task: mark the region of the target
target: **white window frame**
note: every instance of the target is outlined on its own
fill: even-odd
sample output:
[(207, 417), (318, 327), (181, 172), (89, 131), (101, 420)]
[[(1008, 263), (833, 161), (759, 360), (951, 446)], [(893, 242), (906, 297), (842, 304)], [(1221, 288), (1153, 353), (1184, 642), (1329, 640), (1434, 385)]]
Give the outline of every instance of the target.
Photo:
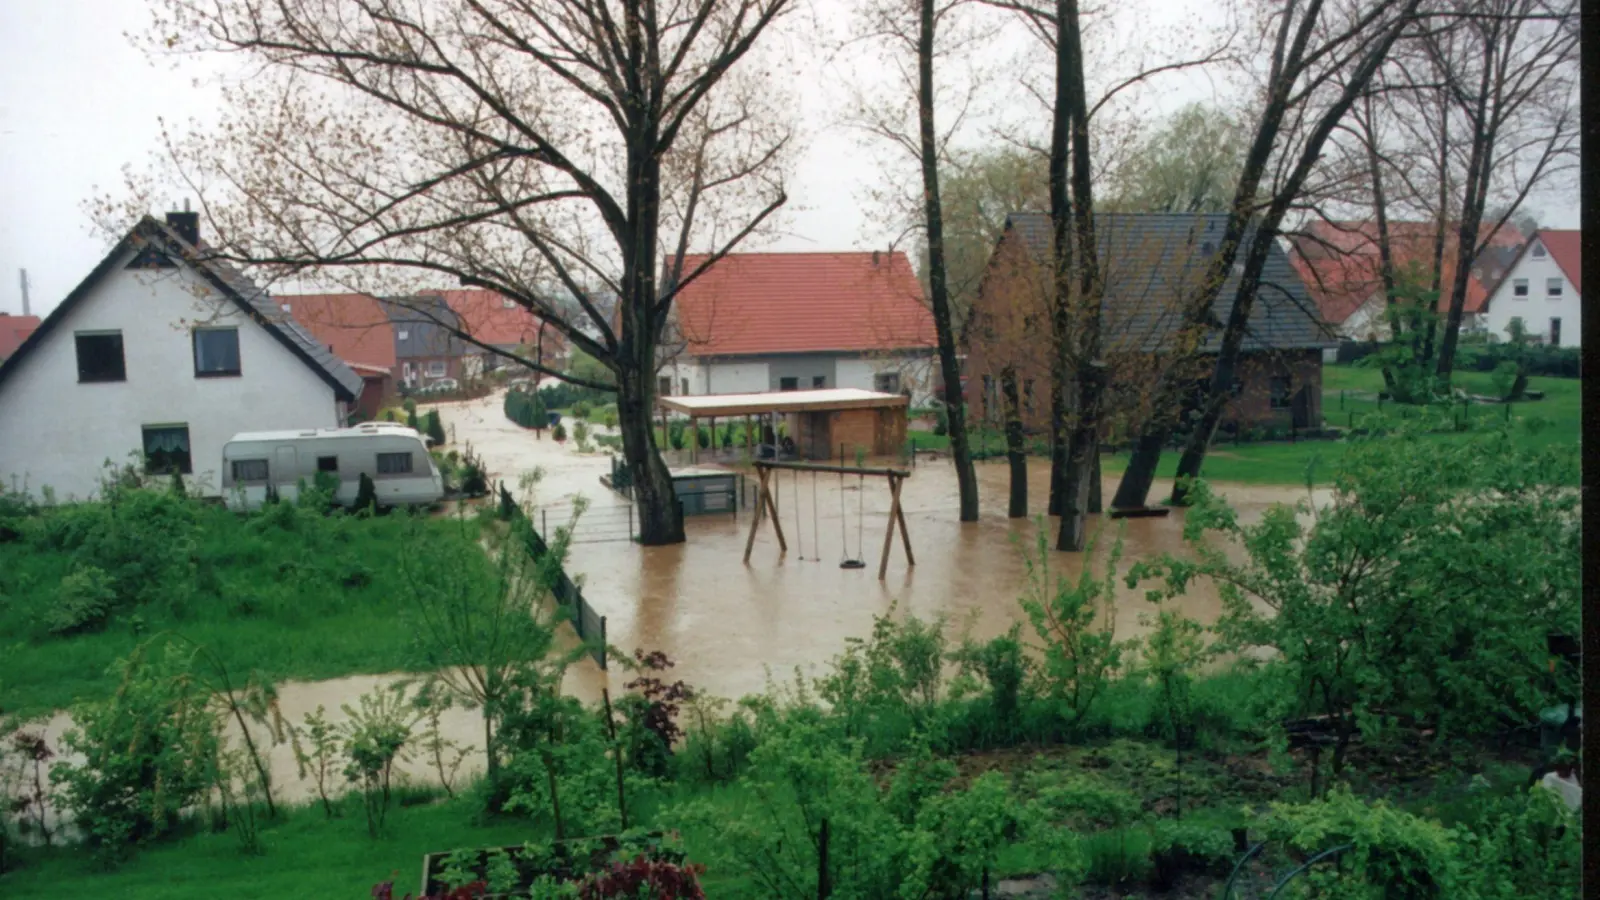
[(1564, 297), (1564, 278), (1558, 277), (1546, 278), (1546, 295), (1549, 300), (1558, 301)]
[(404, 341), (408, 339), (409, 335), (409, 330), (402, 329), (397, 331), (397, 340)]
[[(895, 394), (900, 393), (900, 389), (903, 383), (903, 379), (901, 373), (896, 371), (874, 373), (874, 390), (880, 393), (884, 393)], [(887, 379), (893, 379), (893, 384), (892, 388), (879, 387), (881, 380)]]
[(445, 378), (448, 374), (448, 367), (446, 362), (441, 360), (430, 360), (426, 365), (426, 377), (433, 378)]
[(1525, 278), (1514, 278), (1512, 281), (1512, 293), (1515, 300), (1527, 300), (1531, 291), (1529, 279)]

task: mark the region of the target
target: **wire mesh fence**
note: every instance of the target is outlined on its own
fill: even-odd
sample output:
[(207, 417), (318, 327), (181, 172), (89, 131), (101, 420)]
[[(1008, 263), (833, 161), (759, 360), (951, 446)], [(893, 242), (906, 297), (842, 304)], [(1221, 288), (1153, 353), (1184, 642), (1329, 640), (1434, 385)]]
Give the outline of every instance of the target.
[[(558, 603), (571, 610), (571, 621), (580, 639), (590, 646), (591, 655), (602, 670), (607, 668), (607, 650), (606, 617), (598, 613), (583, 596), (577, 585), (563, 569), (558, 569), (552, 592)], [(529, 521), (527, 514), (514, 499), (503, 483), (498, 488), (499, 506), (503, 519), (527, 521), (530, 527), (526, 529), (527, 550), (534, 561), (542, 560), (550, 551), (542, 533), (549, 533), (543, 525), (546, 510), (540, 509), (540, 522)], [(571, 519), (558, 517), (558, 527)]]

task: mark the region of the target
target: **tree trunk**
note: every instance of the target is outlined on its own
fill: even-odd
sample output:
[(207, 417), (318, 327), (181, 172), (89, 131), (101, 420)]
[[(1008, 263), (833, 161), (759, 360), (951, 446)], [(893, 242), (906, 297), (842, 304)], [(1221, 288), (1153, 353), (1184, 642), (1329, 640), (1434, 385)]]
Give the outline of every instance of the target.
[(1145, 507), (1165, 443), (1170, 438), (1170, 431), (1164, 427), (1152, 426), (1142, 431), (1135, 444), (1127, 467), (1112, 500), (1112, 509), (1132, 509)]
[(1005, 401), (1007, 454), (1010, 467), (1010, 492), (1008, 514), (1009, 518), (1026, 518), (1028, 513), (1028, 475), (1019, 397), (1015, 369), (1007, 366), (1002, 372), (1001, 383)]
[(936, 330), (952, 457), (957, 473), (960, 502), (960, 521), (977, 522), (979, 512), (977, 482), (969, 445), (959, 363), (949, 301), (938, 169), (939, 150), (934, 119), (934, 90), (933, 67), (935, 27), (935, 0), (921, 0), (918, 48), (920, 149), (929, 260), (928, 273), (930, 299)]
[(1051, 391), (1050, 426), (1050, 477), (1047, 513), (1051, 516), (1061, 515), (1063, 477), (1066, 469), (1067, 445), (1066, 441), (1067, 415), (1065, 401), (1064, 379), (1055, 375), (1053, 366)]
[(1088, 513), (1097, 515), (1103, 513), (1103, 478), (1101, 465), (1102, 455), (1097, 444), (1096, 451), (1090, 463), (1089, 482), (1087, 509)]
[(643, 545), (679, 544), (685, 540), (681, 512), (671, 481), (670, 473), (658, 451), (651, 422), (651, 369), (638, 369), (618, 376), (618, 423), (632, 483), (633, 496), (639, 515), (639, 540)]

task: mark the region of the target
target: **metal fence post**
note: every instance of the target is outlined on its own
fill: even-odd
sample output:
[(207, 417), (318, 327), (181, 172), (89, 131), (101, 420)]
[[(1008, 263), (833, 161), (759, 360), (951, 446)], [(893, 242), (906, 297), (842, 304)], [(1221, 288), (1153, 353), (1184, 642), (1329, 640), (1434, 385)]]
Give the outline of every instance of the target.
[(631, 503), (627, 506), (628, 514), (628, 531), (629, 539), (633, 540), (635, 536), (634, 523), (633, 507)]
[(547, 509), (541, 508), (541, 532), (544, 534), (549, 534), (547, 516)]
[(600, 654), (598, 662), (600, 667), (603, 671), (607, 669), (607, 657), (606, 653), (607, 641), (607, 621), (605, 616), (599, 616), (600, 628)]

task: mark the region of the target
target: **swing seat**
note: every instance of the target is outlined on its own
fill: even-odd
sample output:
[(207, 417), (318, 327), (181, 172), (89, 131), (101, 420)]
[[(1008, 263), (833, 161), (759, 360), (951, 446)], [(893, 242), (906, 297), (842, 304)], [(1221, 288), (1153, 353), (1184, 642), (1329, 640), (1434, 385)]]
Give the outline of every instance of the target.
[(863, 559), (846, 559), (839, 564), (840, 569), (863, 569), (867, 566)]

